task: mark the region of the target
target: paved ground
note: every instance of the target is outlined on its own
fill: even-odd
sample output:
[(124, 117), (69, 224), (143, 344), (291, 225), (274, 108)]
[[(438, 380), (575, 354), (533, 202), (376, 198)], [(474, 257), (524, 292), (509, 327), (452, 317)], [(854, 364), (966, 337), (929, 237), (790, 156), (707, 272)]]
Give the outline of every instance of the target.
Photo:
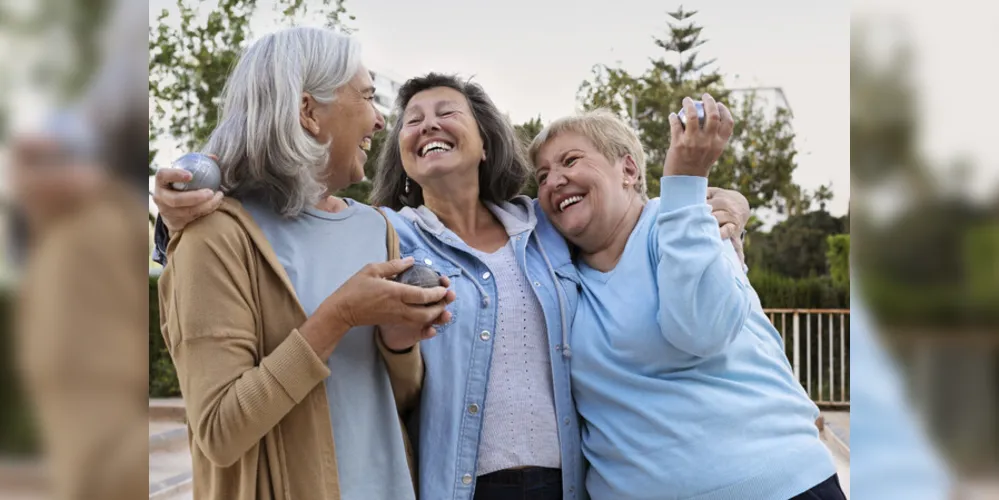
[(847, 411), (824, 411), (822, 413), (825, 418), (826, 423), (833, 429), (837, 437), (839, 437), (849, 447), (850, 431), (850, 413)]
[[(849, 424), (850, 416), (848, 411), (825, 411), (822, 412), (825, 422), (825, 431), (826, 435), (824, 439), (832, 454), (837, 470), (841, 485), (848, 498), (850, 498), (850, 461), (848, 452), (849, 444)], [(836, 443), (832, 441), (834, 435), (848, 448), (846, 452)]]

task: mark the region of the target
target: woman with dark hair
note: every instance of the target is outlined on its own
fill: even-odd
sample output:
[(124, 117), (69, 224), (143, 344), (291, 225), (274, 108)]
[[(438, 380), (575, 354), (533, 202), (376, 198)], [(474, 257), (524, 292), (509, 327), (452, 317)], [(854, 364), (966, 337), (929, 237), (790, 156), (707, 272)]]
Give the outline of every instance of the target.
[[(422, 395), (410, 427), (418, 459), (420, 499), (586, 499), (578, 418), (570, 390), (569, 365), (571, 350), (567, 337), (579, 297), (579, 280), (569, 248), (532, 199), (519, 195), (532, 171), (513, 127), (480, 86), (451, 76), (433, 73), (409, 80), (401, 87), (396, 105), (396, 120), (381, 154), (371, 202), (382, 209), (399, 235), (401, 253), (447, 277), (458, 299), (448, 306), (450, 321), (437, 327), (435, 337), (419, 342), (424, 361)], [(726, 190), (711, 198), (721, 219), (739, 221), (724, 230), (739, 234), (749, 215), (740, 194)], [(171, 227), (182, 227), (205, 208), (191, 204), (192, 209), (161, 207), (161, 214)], [(383, 324), (381, 330), (393, 336), (412, 337)]]

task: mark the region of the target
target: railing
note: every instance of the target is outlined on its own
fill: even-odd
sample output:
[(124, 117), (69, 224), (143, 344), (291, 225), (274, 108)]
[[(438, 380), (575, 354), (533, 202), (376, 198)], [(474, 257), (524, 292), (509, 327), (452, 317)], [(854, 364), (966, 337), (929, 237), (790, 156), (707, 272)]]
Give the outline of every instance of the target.
[(849, 329), (850, 309), (764, 309), (766, 313), (784, 341), (785, 353), (797, 378), (815, 403), (825, 407), (850, 407), (850, 390)]

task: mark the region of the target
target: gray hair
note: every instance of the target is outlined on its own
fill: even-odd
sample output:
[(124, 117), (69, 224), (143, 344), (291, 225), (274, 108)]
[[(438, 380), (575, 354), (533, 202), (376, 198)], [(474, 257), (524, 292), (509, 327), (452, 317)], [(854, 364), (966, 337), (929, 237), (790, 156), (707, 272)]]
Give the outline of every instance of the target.
[[(456, 90), (465, 96), (477, 125), (486, 153), (486, 160), (479, 165), (479, 197), (482, 201), (498, 203), (512, 199), (522, 190), (530, 174), (523, 145), (519, 140), (511, 123), (498, 109), (480, 85), (467, 81), (463, 81), (453, 75), (430, 73), (423, 76), (410, 79), (400, 87), (396, 105), (396, 116), (402, 117), (408, 103), (418, 93), (432, 88), (445, 87)], [(399, 140), (401, 124), (396, 123), (392, 128), (378, 159), (378, 166), (371, 196), (371, 204), (375, 206), (385, 206), (399, 211), (403, 206), (418, 207), (424, 203), (422, 188), (415, 181), (411, 181), (410, 193), (406, 193), (405, 186), (407, 177), (403, 168)]]
[(300, 125), (300, 107), (302, 92), (308, 92), (320, 103), (333, 103), (337, 90), (352, 79), (360, 67), (360, 45), (354, 38), (327, 29), (304, 27), (294, 27), (266, 35), (249, 46), (244, 52), (227, 80), (224, 90), (219, 122), (202, 151), (219, 156), (223, 189), (230, 197), (256, 197), (284, 216), (297, 216), (307, 207), (317, 203), (326, 190), (323, 180), (329, 157), (329, 145), (318, 141)]

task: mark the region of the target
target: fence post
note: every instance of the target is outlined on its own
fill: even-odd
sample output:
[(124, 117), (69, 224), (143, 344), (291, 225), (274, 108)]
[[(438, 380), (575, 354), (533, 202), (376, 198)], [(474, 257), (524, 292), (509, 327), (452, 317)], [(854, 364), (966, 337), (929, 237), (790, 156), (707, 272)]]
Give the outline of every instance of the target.
[(800, 373), (800, 353), (801, 349), (800, 344), (799, 311), (795, 310), (793, 314), (793, 370), (796, 378), (801, 382)]

